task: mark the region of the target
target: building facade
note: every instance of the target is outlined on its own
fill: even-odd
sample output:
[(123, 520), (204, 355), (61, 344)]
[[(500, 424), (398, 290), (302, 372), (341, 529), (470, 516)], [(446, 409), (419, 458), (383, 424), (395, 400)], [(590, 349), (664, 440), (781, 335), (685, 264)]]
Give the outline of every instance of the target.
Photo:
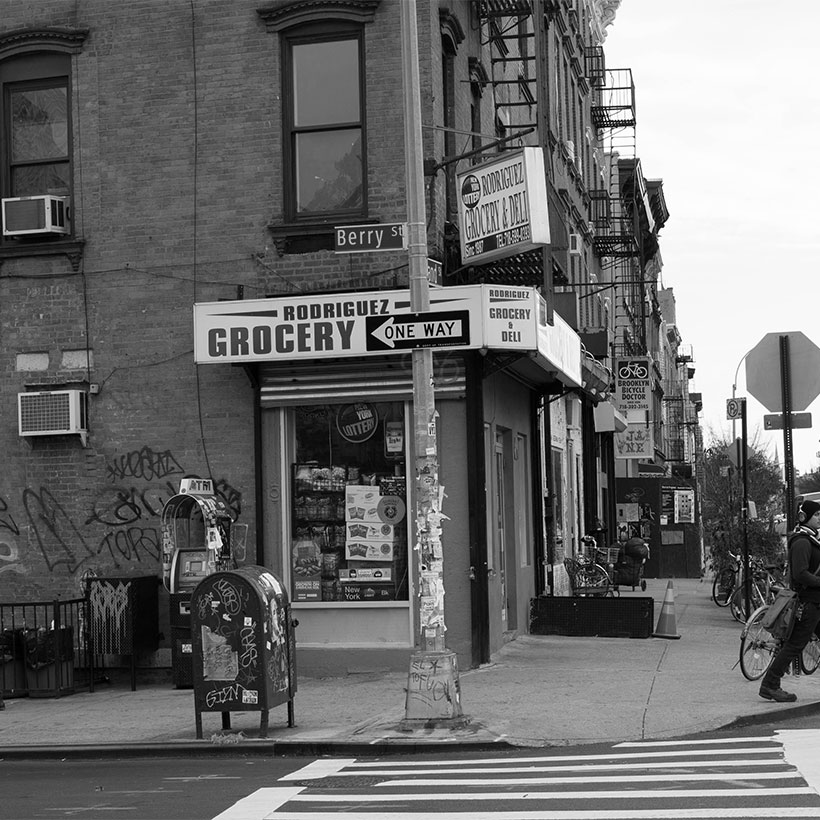
[[(401, 9), (395, 0), (148, 3), (133, 8), (104, 0), (38, 0), (7, 11), (0, 25), (0, 183), (5, 219), (0, 248), (3, 473), (0, 477), (0, 601), (74, 596), (87, 576), (164, 575), (162, 512), (186, 475), (209, 479), (234, 518), (230, 542), (233, 561), (267, 567), (283, 580), (297, 614), (300, 669), (336, 673), (365, 668), (403, 668), (425, 625), (445, 612), (448, 644), (466, 667), (485, 662), (505, 641), (527, 631), (530, 599), (570, 591), (562, 560), (579, 552), (588, 531), (608, 545), (619, 537), (617, 480), (637, 473), (638, 462), (668, 467), (661, 433), (641, 459), (621, 458), (622, 436), (665, 419), (666, 430), (692, 430), (669, 413), (679, 373), (659, 369), (675, 321), (663, 323), (657, 235), (667, 216), (660, 181), (645, 182), (638, 159), (619, 142), (635, 111), (619, 72), (605, 69), (603, 43), (619, 2), (417, 0), (417, 16), (427, 247), (432, 312), (470, 325), (432, 350), (436, 418), (428, 420), (442, 493), (429, 512), (438, 527), (443, 584), (430, 583), (419, 561), (413, 356), (394, 335), (408, 314), (407, 195)], [(479, 263), (465, 255), (464, 192), (457, 181), (472, 169), (533, 151), (540, 157), (545, 206), (529, 222), (550, 240)], [(651, 406), (642, 414), (616, 405), (617, 363), (645, 358), (652, 363)], [(160, 597), (160, 628), (169, 637), (167, 594)], [(154, 662), (168, 663), (167, 638)]]

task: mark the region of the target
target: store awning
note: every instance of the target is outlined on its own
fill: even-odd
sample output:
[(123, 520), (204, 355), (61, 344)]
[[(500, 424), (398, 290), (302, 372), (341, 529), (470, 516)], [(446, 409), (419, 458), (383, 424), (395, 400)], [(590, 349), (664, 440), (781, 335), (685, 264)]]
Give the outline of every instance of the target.
[(603, 401), (593, 407), (595, 432), (599, 433), (610, 432), (623, 432), (627, 427), (628, 423), (626, 417), (612, 404), (608, 401)]

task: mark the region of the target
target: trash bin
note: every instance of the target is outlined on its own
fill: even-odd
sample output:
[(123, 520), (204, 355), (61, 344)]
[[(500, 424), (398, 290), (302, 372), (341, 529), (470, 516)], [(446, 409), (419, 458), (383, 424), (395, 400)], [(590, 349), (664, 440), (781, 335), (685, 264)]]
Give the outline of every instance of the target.
[(193, 646), (193, 679), (197, 738), (202, 739), (202, 712), (221, 712), (223, 729), (230, 729), (230, 711), (260, 711), (260, 737), (267, 737), (269, 709), (284, 703), (288, 703), (288, 727), (294, 726), (293, 699), (296, 691), (295, 636), (287, 591), (277, 576), (262, 567), (248, 566), (239, 569), (214, 573), (202, 580), (193, 591), (190, 609)]
[(28, 694), (26, 679), (24, 656), (24, 631), (21, 627), (17, 629), (6, 629), (0, 632), (0, 696), (4, 698), (20, 697)]
[(25, 674), (29, 697), (57, 697), (74, 693), (74, 659), (73, 630), (70, 626), (57, 629), (26, 629), (23, 633), (25, 660)]

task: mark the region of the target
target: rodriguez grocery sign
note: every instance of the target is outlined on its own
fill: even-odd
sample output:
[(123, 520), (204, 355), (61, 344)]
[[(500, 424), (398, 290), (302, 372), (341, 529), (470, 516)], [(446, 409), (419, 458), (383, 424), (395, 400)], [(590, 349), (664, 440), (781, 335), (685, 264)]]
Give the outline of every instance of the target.
[[(373, 343), (389, 319), (399, 320), (411, 316), (409, 291), (399, 290), (202, 303), (194, 305), (195, 362), (212, 363), (311, 359), (323, 354), (337, 357), (371, 355), (376, 352), (392, 352), (380, 343), (375, 351)], [(540, 298), (533, 288), (497, 287), (485, 285), (473, 285), (436, 290), (431, 293), (429, 310), (423, 315), (434, 319), (440, 313), (442, 320), (456, 313), (464, 318), (463, 325), (468, 331), (453, 339), (443, 339), (441, 345), (461, 349), (488, 347), (519, 350), (535, 350), (537, 346), (537, 328)]]
[(536, 247), (549, 244), (550, 238), (543, 153), (540, 148), (530, 147), (502, 154), (500, 158), (470, 168), (456, 176), (459, 198), (459, 223), (462, 263), (482, 263), (490, 260), (518, 254)]

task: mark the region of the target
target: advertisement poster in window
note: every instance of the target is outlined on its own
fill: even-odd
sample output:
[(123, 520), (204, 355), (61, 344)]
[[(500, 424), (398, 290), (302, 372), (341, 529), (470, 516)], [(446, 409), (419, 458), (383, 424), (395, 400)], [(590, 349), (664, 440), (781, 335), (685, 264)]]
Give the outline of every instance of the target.
[(695, 523), (694, 508), (695, 503), (694, 490), (690, 489), (679, 489), (675, 491), (675, 523)]

